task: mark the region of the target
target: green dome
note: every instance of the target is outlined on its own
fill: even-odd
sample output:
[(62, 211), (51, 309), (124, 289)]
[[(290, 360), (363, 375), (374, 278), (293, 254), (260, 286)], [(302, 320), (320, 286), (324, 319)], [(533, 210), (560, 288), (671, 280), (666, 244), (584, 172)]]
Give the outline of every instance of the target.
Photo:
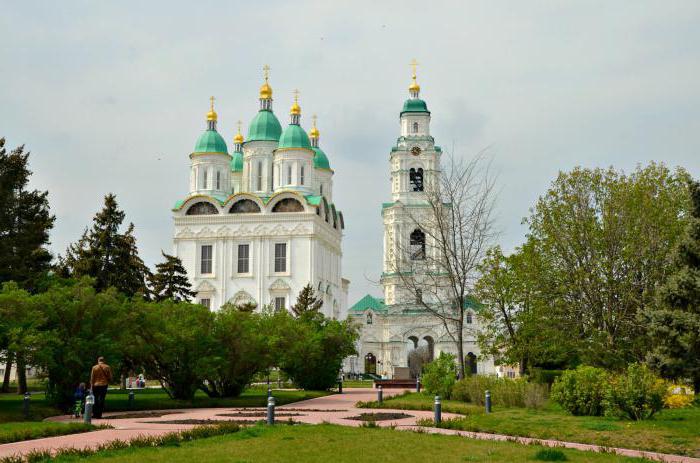
[(243, 170), (243, 156), (241, 152), (236, 151), (232, 155), (232, 159), (230, 163), (230, 167), (232, 172), (242, 172)]
[(282, 131), (280, 123), (272, 111), (264, 110), (260, 110), (251, 122), (249, 127), (248, 134), (246, 141), (278, 141)]
[(222, 136), (214, 130), (206, 130), (198, 139), (194, 149), (194, 153), (228, 153), (226, 144)]
[(315, 154), (314, 159), (314, 168), (325, 169), (330, 169), (329, 161), (326, 155), (320, 148), (314, 147), (313, 150)]
[(429, 113), (426, 102), (424, 100), (416, 98), (412, 98), (405, 101), (401, 114), (403, 114), (407, 112), (411, 112), (416, 113), (416, 112)]
[(309, 138), (306, 132), (298, 125), (294, 124), (290, 124), (284, 131), (279, 139), (279, 143), (278, 148), (302, 148), (311, 149), (311, 146)]

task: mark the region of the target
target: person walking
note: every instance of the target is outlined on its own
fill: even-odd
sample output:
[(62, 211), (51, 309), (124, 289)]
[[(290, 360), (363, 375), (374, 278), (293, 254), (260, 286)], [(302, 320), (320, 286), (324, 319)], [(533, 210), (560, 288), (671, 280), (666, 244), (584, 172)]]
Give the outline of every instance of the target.
[(96, 365), (92, 367), (90, 379), (90, 384), (95, 400), (93, 411), (93, 417), (98, 419), (102, 417), (105, 405), (105, 400), (108, 386), (112, 379), (112, 372), (110, 366), (106, 364), (103, 357), (99, 357)]

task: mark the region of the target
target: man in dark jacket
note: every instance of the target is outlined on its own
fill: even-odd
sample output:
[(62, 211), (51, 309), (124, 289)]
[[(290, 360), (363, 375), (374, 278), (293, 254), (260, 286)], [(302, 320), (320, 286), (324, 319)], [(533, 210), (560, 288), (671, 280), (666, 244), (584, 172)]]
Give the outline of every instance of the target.
[(108, 386), (112, 379), (112, 372), (110, 366), (106, 364), (103, 357), (99, 357), (96, 365), (92, 367), (90, 379), (90, 384), (95, 400), (93, 411), (93, 418), (101, 418), (104, 410), (106, 394)]

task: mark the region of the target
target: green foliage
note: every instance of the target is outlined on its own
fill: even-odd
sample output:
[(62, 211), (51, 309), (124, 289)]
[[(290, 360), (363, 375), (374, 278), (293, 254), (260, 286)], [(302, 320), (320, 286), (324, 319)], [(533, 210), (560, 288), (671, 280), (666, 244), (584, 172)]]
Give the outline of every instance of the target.
[(550, 370), (539, 368), (531, 368), (530, 371), (529, 379), (535, 383), (552, 385), (564, 372), (564, 370)]
[(522, 379), (499, 378), (494, 376), (474, 375), (457, 382), (452, 389), (450, 399), (473, 403), (482, 407), (485, 403), (485, 392), (490, 390), (493, 407), (517, 407), (540, 408), (544, 405), (548, 395), (547, 386), (542, 384), (530, 383)]
[(114, 194), (106, 195), (103, 209), (94, 216), (92, 229), (85, 231), (77, 243), (71, 244), (59, 264), (61, 275), (75, 277), (89, 276), (95, 279), (95, 287), (99, 292), (113, 286), (120, 292), (128, 296), (132, 296), (138, 293), (148, 295), (147, 281), (151, 273), (139, 256), (134, 233), (134, 225), (130, 223), (124, 233), (119, 233), (125, 214), (119, 208)]
[(421, 382), (427, 392), (438, 395), (445, 399), (449, 398), (453, 387), (456, 381), (457, 372), (456, 361), (454, 355), (441, 352), (439, 357), (431, 362), (424, 366), (421, 378)]
[(297, 317), (307, 316), (312, 316), (320, 310), (323, 304), (322, 298), (316, 297), (314, 289), (309, 282), (301, 291), (298, 296), (295, 304), (290, 309), (293, 314)]
[(37, 422), (35, 423), (27, 422), (18, 423), (0, 424), (0, 444), (29, 440), (62, 435), (81, 433), (91, 431), (98, 429), (108, 429), (112, 426), (96, 426), (83, 423), (77, 423)]
[(156, 273), (150, 277), (151, 290), (153, 297), (156, 301), (161, 301), (167, 299), (171, 299), (177, 302), (182, 301), (188, 302), (196, 296), (196, 292), (191, 290), (191, 285), (187, 276), (187, 273), (179, 258), (162, 252), (165, 261), (156, 265)]
[(545, 449), (538, 450), (534, 456), (534, 459), (540, 461), (568, 461), (567, 456), (561, 450), (550, 448), (543, 448)]
[(700, 398), (700, 183), (692, 180), (689, 184), (692, 202), (691, 213), (687, 226), (674, 254), (674, 270), (659, 291), (656, 305), (648, 311), (648, 327), (655, 348), (650, 356), (650, 363), (666, 377), (677, 379), (691, 379), (696, 395)]
[(604, 402), (608, 381), (608, 374), (605, 370), (589, 366), (580, 366), (574, 370), (566, 370), (552, 387), (551, 398), (572, 414), (577, 415), (602, 416), (605, 410)]
[(664, 399), (667, 394), (667, 386), (665, 382), (657, 377), (645, 364), (630, 364), (624, 374), (612, 376), (606, 390), (605, 404), (607, 413), (625, 417), (634, 420), (640, 420), (649, 419), (664, 407)]

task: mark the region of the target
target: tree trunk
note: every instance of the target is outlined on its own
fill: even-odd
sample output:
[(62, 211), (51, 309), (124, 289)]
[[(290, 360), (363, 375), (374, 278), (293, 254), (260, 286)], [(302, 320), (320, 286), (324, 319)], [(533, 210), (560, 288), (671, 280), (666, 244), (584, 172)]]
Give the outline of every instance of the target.
[(458, 323), (458, 344), (457, 349), (459, 361), (459, 379), (465, 379), (465, 360), (463, 350), (463, 317)]
[(0, 388), (0, 392), (5, 393), (9, 392), (9, 388), (11, 377), (11, 370), (13, 363), (13, 354), (8, 351), (7, 354), (7, 361), (3, 379), (2, 387)]
[(16, 354), (17, 374), (18, 385), (17, 394), (26, 394), (27, 390), (26, 365), (23, 356)]
[(523, 355), (520, 362), (519, 367), (519, 372), (520, 376), (524, 376), (526, 374), (528, 367), (528, 359), (527, 355)]

